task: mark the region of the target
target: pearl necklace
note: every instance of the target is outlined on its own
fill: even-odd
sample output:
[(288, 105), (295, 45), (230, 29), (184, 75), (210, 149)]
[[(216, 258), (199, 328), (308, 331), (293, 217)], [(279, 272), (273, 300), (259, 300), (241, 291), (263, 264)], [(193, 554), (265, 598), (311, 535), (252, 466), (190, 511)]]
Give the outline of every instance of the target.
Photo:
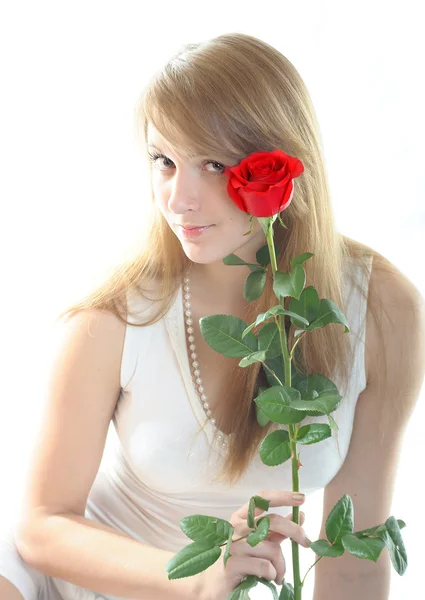
[[(196, 391), (196, 385), (193, 385), (202, 404), (207, 417), (214, 427), (216, 427), (216, 419), (212, 418), (212, 414), (204, 390), (202, 383), (202, 380), (197, 359), (195, 340), (193, 333), (194, 333), (191, 306), (190, 281), (190, 277), (184, 277), (184, 292), (185, 320), (187, 325), (186, 329), (191, 352), (190, 356), (192, 360), (191, 364), (193, 368), (193, 372), (192, 381), (194, 377), (198, 387)], [(223, 447), (226, 447), (228, 443), (228, 435), (218, 430), (217, 439), (221, 443)]]

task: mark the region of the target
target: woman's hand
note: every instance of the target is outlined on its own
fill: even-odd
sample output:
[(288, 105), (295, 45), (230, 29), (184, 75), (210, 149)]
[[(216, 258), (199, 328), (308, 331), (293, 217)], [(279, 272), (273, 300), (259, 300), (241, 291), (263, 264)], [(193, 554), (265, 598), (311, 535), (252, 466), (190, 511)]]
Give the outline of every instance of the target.
[[(247, 536), (251, 530), (247, 524), (249, 501), (242, 507), (232, 514), (230, 521), (234, 528), (233, 541), (230, 547), (231, 556), (224, 567), (223, 553), (213, 565), (199, 574), (201, 581), (201, 598), (205, 600), (225, 600), (238, 585), (246, 575), (255, 575), (275, 582), (281, 586), (286, 570), (286, 565), (280, 545), (284, 539), (290, 538), (305, 547), (309, 547), (310, 543), (302, 527), (305, 518), (304, 513), (300, 512), (300, 526), (292, 521), (292, 514), (284, 517), (275, 513), (265, 513), (270, 519), (269, 537), (252, 548), (245, 539), (238, 540), (240, 537)], [(271, 490), (260, 492), (258, 495), (270, 501), (269, 509), (273, 506), (299, 506), (304, 502), (294, 500), (291, 492)], [(256, 522), (265, 511), (257, 507), (254, 514)]]

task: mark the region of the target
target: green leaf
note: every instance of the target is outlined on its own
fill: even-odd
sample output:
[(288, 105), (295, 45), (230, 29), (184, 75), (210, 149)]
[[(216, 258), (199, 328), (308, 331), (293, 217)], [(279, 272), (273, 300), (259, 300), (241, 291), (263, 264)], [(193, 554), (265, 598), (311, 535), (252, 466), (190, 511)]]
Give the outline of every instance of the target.
[(296, 265), (300, 265), (304, 264), (307, 260), (313, 256), (314, 256), (314, 254), (309, 252), (305, 252), (297, 256), (293, 259), (290, 261), (291, 267), (295, 267)]
[(191, 515), (180, 519), (180, 527), (185, 534), (191, 539), (195, 541), (201, 541), (211, 546), (220, 545), (224, 543), (232, 533), (234, 528), (228, 521), (215, 517), (203, 515)]
[[(378, 535), (382, 532), (386, 532), (387, 528), (385, 524), (381, 524), (376, 526), (358, 531), (353, 533), (356, 537), (362, 537), (374, 535)], [(407, 525), (401, 520), (397, 520), (400, 529), (401, 529)]]
[(328, 541), (324, 539), (320, 539), (311, 543), (310, 547), (317, 555), (327, 557), (338, 557), (344, 555), (344, 547), (340, 544), (330, 545)]
[(254, 334), (249, 333), (242, 339), (242, 334), (248, 325), (243, 320), (231, 315), (217, 314), (201, 318), (199, 322), (201, 333), (208, 345), (213, 349), (223, 355), (230, 358), (242, 358), (256, 351), (258, 346), (257, 339)]
[(326, 424), (311, 424), (299, 428), (296, 442), (302, 444), (307, 445), (316, 443), (328, 438), (331, 437), (332, 434), (330, 426)]
[(223, 258), (223, 262), (225, 265), (232, 266), (242, 265), (256, 267), (257, 269), (260, 265), (247, 262), (232, 253), (232, 254), (229, 255)]
[(257, 585), (258, 581), (257, 577), (253, 575), (249, 575), (237, 586), (227, 598), (226, 600), (249, 600), (250, 598), (248, 591)]
[(294, 600), (294, 589), (291, 583), (284, 581), (281, 590), (279, 597), (279, 600)]
[(251, 497), (249, 501), (248, 513), (247, 520), (248, 527), (253, 528), (255, 528), (255, 497)]
[(375, 562), (377, 561), (382, 550), (385, 546), (384, 542), (381, 539), (364, 537), (365, 538), (359, 538), (351, 534), (347, 534), (342, 537), (342, 543), (344, 547), (348, 552), (361, 559), (367, 559)]
[[(284, 364), (281, 356), (278, 357), (269, 358), (265, 361), (265, 365), (262, 368), (267, 380), (268, 385), (271, 387), (280, 385), (273, 374), (269, 370), (270, 368), (284, 385), (285, 379)], [(292, 360), (290, 365), (291, 369), (291, 387), (297, 388), (297, 384), (305, 378), (305, 374), (298, 372)]]
[(221, 548), (217, 547), (211, 547), (198, 541), (185, 547), (181, 550), (169, 560), (165, 568), (168, 573), (168, 580), (192, 576), (205, 570), (217, 561), (221, 553)]
[(273, 598), (273, 600), (279, 600), (279, 598), (276, 587), (273, 582), (268, 580), (264, 578), (259, 578), (259, 583), (260, 583), (266, 586), (271, 590)]
[(231, 553), (231, 546), (233, 539), (233, 531), (232, 531), (228, 538), (225, 550), (223, 557), (224, 566), (226, 566), (228, 559), (232, 556)]
[[(291, 407), (297, 411), (310, 411), (309, 414), (313, 413), (315, 417), (317, 414), (329, 414), (338, 408), (342, 397), (338, 393), (328, 392), (329, 393), (324, 392), (314, 400), (298, 400), (291, 403)], [(265, 413), (263, 406), (262, 408)]]
[(302, 397), (307, 397), (312, 391), (316, 391), (320, 395), (321, 392), (328, 391), (338, 391), (337, 386), (330, 379), (323, 375), (319, 374), (314, 374), (312, 375), (299, 377), (299, 381), (291, 385), (300, 391)]
[(257, 507), (265, 511), (269, 511), (270, 503), (271, 501), (258, 495), (256, 495), (252, 498), (254, 498), (256, 507)]
[(263, 351), (256, 351), (245, 357), (238, 363), (238, 367), (239, 366), (244, 368), (256, 362), (261, 362), (265, 361), (266, 357), (266, 352), (262, 350)]
[(335, 303), (333, 301), (326, 299), (321, 299), (320, 302), (319, 312), (315, 320), (307, 327), (307, 331), (312, 331), (318, 328), (320, 328), (330, 323), (340, 323), (344, 325), (344, 333), (348, 332), (350, 331), (348, 322), (345, 316)]
[(308, 325), (308, 321), (297, 315), (297, 314), (285, 309), (279, 304), (269, 309), (267, 312), (261, 313), (257, 316), (256, 321), (249, 325), (243, 333), (243, 337), (251, 330), (270, 318), (274, 317), (278, 314), (283, 315), (287, 315), (293, 317)]
[(275, 277), (273, 285), (273, 289), (275, 294), (277, 298), (281, 297), (285, 297), (294, 295), (293, 285), (291, 277), (289, 273), (283, 273), (279, 271), (276, 271), (274, 277)]
[(283, 430), (277, 430), (267, 435), (261, 443), (259, 451), (260, 457), (263, 463), (269, 466), (274, 466), (279, 465), (291, 458), (292, 453), (290, 445), (289, 435), (287, 431)]
[(249, 592), (245, 589), (240, 589), (240, 587), (241, 583), (237, 588), (234, 589), (228, 597), (227, 600), (250, 600)]
[(266, 355), (267, 359), (282, 355), (281, 343), (280, 341), (279, 328), (275, 322), (270, 322), (265, 324), (264, 324), (258, 333), (258, 350), (262, 350), (266, 351)]
[(256, 529), (249, 534), (246, 539), (247, 543), (252, 547), (254, 547), (259, 543), (267, 538), (269, 534), (270, 518), (268, 517), (264, 517), (258, 520)]
[(300, 264), (296, 264), (293, 268), (291, 272), (291, 278), (293, 282), (293, 289), (295, 298), (299, 299), (304, 287), (306, 280), (306, 274), (304, 268)]
[(304, 408), (296, 407), (300, 410), (307, 410), (306, 415), (313, 416), (317, 416), (317, 412), (324, 414), (328, 414), (337, 408), (342, 397), (340, 396), (336, 385), (328, 378), (320, 374), (315, 374), (306, 377), (304, 376), (298, 378), (291, 386), (295, 388), (300, 392), (304, 402), (311, 400), (316, 402), (319, 400), (325, 403), (325, 411), (320, 410), (320, 404), (304, 404)]
[(305, 283), (306, 277), (305, 271), (301, 265), (295, 265), (295, 266), (290, 273), (283, 273), (277, 270), (274, 275), (273, 289), (277, 298), (290, 296), (299, 299)]
[(386, 526), (382, 524), (380, 525), (366, 529), (355, 532), (352, 534), (359, 538), (364, 537), (369, 537), (370, 535), (374, 535), (378, 534), (382, 531), (386, 531)]
[(354, 510), (351, 498), (348, 494), (345, 494), (334, 506), (328, 516), (326, 523), (326, 534), (329, 541), (333, 544), (340, 545), (342, 537), (347, 534), (351, 534), (353, 531), (353, 514)]
[[(273, 374), (268, 370), (271, 369), (278, 379), (283, 383), (285, 382), (285, 375), (283, 361), (281, 356), (273, 358), (266, 358), (265, 364), (268, 368), (266, 366), (262, 366), (265, 375), (269, 386), (272, 387), (280, 385)], [(291, 360), (291, 369), (295, 368)]]
[(261, 409), (264, 414), (275, 423), (284, 424), (293, 424), (298, 423), (306, 417), (302, 412), (292, 407), (299, 401), (300, 397), (299, 391), (289, 386), (282, 386), (273, 386), (267, 389), (253, 400)]
[[(289, 310), (307, 320), (309, 324), (315, 320), (319, 316), (320, 300), (316, 290), (313, 286), (307, 286), (302, 292), (299, 299), (293, 298), (290, 301), (289, 306)], [(292, 323), (304, 330), (309, 326), (291, 316)]]
[(327, 414), (329, 423), (331, 429), (336, 431), (339, 430), (339, 427), (334, 419), (331, 415), (332, 414)]
[(256, 528), (255, 519), (255, 508), (257, 507), (263, 510), (267, 511), (269, 510), (270, 500), (265, 499), (258, 495), (255, 495), (250, 498), (249, 504), (248, 511), (247, 523), (250, 528)]
[(256, 419), (260, 426), (265, 427), (270, 421), (270, 419), (263, 412), (259, 406), (260, 405), (255, 404), (256, 414)]
[(247, 301), (252, 301), (258, 299), (263, 293), (266, 282), (267, 273), (263, 270), (256, 270), (251, 272), (248, 276), (245, 281), (243, 293), (244, 297)]
[(407, 554), (397, 520), (392, 516), (390, 516), (385, 523), (387, 531), (379, 534), (389, 550), (391, 560), (395, 570), (399, 575), (403, 575), (407, 568), (408, 561), (407, 558)]
[[(268, 243), (261, 248), (257, 251), (256, 255), (256, 259), (259, 264), (265, 267), (271, 263), (271, 260), (268, 245)], [(274, 244), (275, 253), (276, 257), (280, 254), (280, 249)]]

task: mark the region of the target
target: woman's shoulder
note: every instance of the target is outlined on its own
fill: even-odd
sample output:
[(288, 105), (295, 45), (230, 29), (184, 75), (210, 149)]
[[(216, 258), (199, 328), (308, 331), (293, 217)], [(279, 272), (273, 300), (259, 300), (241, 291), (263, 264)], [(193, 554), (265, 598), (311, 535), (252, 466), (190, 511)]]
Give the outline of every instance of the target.
[(391, 310), (390, 306), (397, 310), (403, 310), (414, 307), (423, 302), (423, 298), (419, 290), (413, 282), (393, 263), (387, 258), (378, 252), (374, 251), (371, 273), (370, 277), (369, 288), (374, 295), (381, 300), (381, 303)]
[(381, 369), (383, 358), (388, 365), (391, 358), (399, 354), (408, 342), (409, 336), (416, 336), (415, 331), (423, 331), (424, 313), (425, 302), (423, 297), (413, 282), (394, 264), (386, 257), (372, 249), (373, 257), (369, 283), (368, 298), (368, 305), (366, 317), (366, 373), (368, 382), (372, 379), (375, 373)]

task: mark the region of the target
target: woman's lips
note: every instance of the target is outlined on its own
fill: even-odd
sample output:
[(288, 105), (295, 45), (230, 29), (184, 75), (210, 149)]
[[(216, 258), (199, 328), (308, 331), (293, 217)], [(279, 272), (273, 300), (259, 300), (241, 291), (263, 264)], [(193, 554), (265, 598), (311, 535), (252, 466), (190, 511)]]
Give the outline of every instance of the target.
[(196, 227), (188, 229), (180, 225), (183, 236), (189, 238), (196, 237), (211, 229), (214, 225), (210, 225), (208, 226)]

